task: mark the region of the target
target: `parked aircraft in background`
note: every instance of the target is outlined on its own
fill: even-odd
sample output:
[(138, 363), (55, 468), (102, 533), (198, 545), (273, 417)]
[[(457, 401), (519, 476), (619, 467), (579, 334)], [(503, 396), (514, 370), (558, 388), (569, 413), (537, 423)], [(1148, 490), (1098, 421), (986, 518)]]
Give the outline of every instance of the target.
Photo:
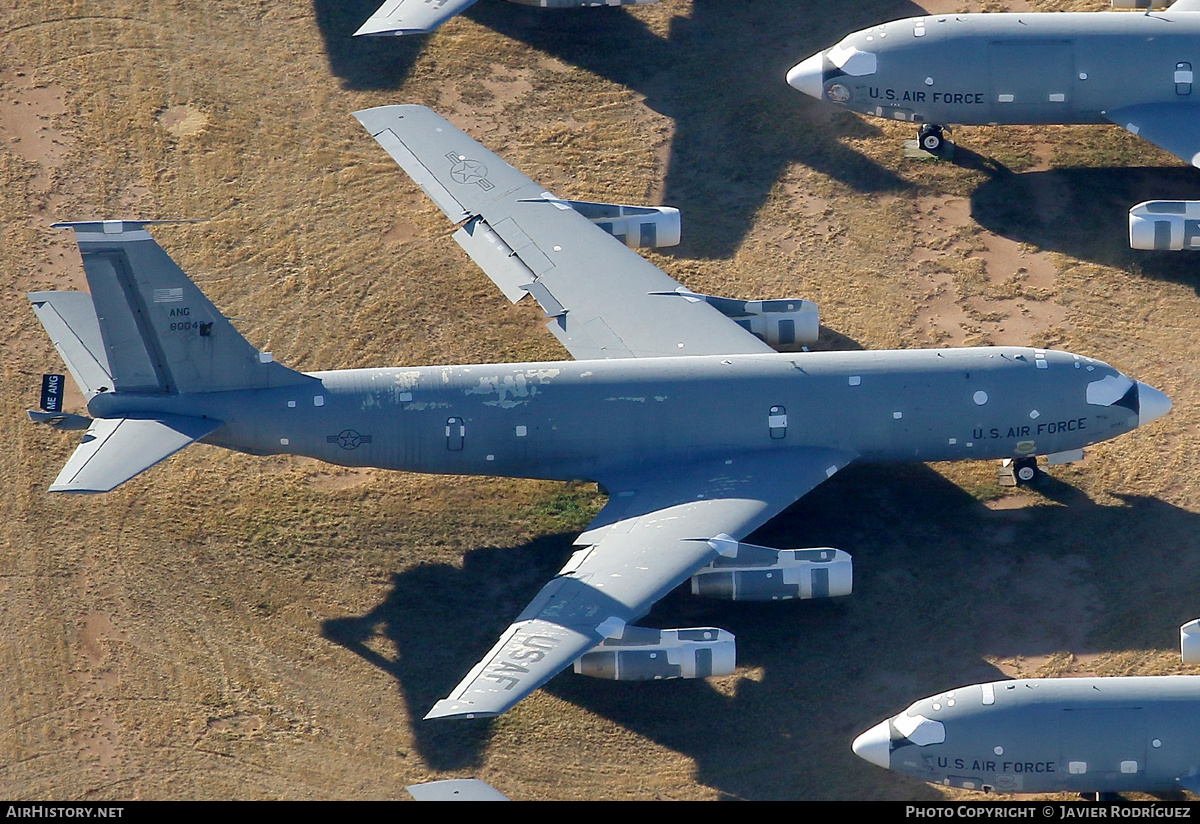
[[(253, 348), (157, 245), (141, 222), (62, 223), (75, 231), (91, 292), (38, 292), (29, 299), (86, 397), (90, 418), (61, 409), (61, 379), (32, 418), (62, 428), (87, 427), (85, 438), (50, 488), (62, 492), (106, 492), (197, 440), (252, 454), (299, 454), (342, 465), (426, 472), (597, 481), (610, 495), (607, 505), (575, 542), (580, 548), (467, 676), (427, 717), (471, 717), (501, 714), (565, 667), (616, 680), (698, 677), (732, 671), (734, 638), (715, 627), (654, 631), (633, 625), (659, 598), (690, 578), (694, 592), (738, 601), (826, 597), (850, 592), (850, 556), (831, 548), (780, 551), (743, 544), (740, 540), (850, 462), (1079, 458), (1085, 446), (1115, 437), (1166, 414), (1167, 396), (1098, 360), (1062, 352), (1016, 347), (787, 354), (815, 335), (815, 307), (803, 300), (739, 301), (694, 294), (565, 201), (548, 192), (426, 107), (392, 106), (356, 112), (356, 117), (458, 228), (453, 237), (512, 301), (530, 293), (546, 311), (549, 328), (577, 361), (295, 372)], [(668, 220), (653, 210), (637, 220)]]
[(939, 14), (897, 20), (849, 34), (836, 45), (806, 59), (788, 71), (787, 83), (809, 95), (867, 115), (918, 123), (921, 147), (935, 153), (942, 147), (944, 125), (1071, 124), (1114, 122), (1193, 165), (1200, 165), (1200, 87), (1193, 92), (1194, 71), (1200, 63), (1200, 0), (1178, 0), (1168, 9), (1141, 13), (1079, 12)]
[[(869, 762), (930, 783), (988, 792), (1031, 793), (1072, 791), (1081, 793), (1190, 791), (1200, 793), (1200, 741), (1192, 732), (1200, 721), (1200, 675), (1024, 679), (971, 685), (950, 690), (915, 703), (855, 738), (852, 751)], [(1180, 628), (1181, 655), (1184, 663), (1200, 663), (1200, 621), (1191, 621)]]
[[(356, 32), (354, 36), (365, 35), (399, 35), (431, 32), (443, 23), (472, 6), (478, 0), (386, 0)], [(657, 0), (506, 0), (523, 5), (550, 8), (574, 8), (647, 4), (657, 2)]]

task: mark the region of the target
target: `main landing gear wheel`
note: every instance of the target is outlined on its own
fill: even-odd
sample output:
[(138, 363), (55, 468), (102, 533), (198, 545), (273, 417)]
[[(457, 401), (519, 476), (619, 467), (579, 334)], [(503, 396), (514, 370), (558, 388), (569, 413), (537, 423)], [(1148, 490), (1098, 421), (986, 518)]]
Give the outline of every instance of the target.
[(919, 128), (918, 137), (918, 143), (920, 148), (932, 154), (938, 154), (944, 147), (945, 143), (945, 139), (943, 127), (935, 124), (924, 124)]
[(1014, 474), (1018, 483), (1023, 485), (1027, 485), (1031, 483), (1037, 478), (1039, 472), (1035, 458), (1025, 458), (1014, 461), (1013, 468)]

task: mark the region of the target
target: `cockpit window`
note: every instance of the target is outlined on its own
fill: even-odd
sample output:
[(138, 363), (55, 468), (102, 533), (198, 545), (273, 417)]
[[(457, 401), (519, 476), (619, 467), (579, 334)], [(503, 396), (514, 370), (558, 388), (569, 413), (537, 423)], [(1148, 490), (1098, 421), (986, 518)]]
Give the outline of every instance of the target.
[(846, 74), (852, 76), (863, 76), (873, 74), (877, 71), (877, 59), (874, 53), (860, 51), (852, 46), (839, 44), (828, 51), (827, 56), (833, 65)]

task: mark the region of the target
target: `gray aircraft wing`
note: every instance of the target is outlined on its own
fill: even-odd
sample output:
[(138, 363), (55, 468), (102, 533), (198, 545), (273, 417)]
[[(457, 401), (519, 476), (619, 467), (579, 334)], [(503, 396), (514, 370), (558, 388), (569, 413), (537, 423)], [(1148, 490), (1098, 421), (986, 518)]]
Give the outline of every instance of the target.
[(223, 424), (219, 421), (174, 415), (161, 415), (154, 419), (116, 418), (97, 418), (92, 420), (81, 444), (72, 455), (50, 488), (52, 492), (96, 493), (109, 491), (206, 435), (210, 434)]
[(769, 353), (774, 350), (708, 304), (684, 293), (679, 283), (427, 107), (409, 105), (380, 107), (354, 113), (361, 123), (458, 228), (453, 237), (513, 303), (531, 293), (550, 317), (549, 328), (575, 358), (586, 359), (725, 354)]
[(354, 34), (358, 35), (399, 35), (431, 32), (447, 20), (474, 4), (477, 0), (386, 0)]
[(1105, 117), (1117, 125), (1173, 154), (1193, 166), (1200, 166), (1200, 104), (1160, 103), (1148, 103), (1124, 107), (1103, 113)]
[(853, 453), (831, 449), (802, 447), (729, 457), (723, 455), (680, 466), (635, 468), (603, 480), (610, 502), (576, 542), (585, 544), (533, 600), (487, 654), (425, 718), (494, 716), (503, 713), (605, 638), (620, 634), (625, 626), (646, 613), (654, 603), (718, 556), (721, 548), (753, 531), (855, 458)]

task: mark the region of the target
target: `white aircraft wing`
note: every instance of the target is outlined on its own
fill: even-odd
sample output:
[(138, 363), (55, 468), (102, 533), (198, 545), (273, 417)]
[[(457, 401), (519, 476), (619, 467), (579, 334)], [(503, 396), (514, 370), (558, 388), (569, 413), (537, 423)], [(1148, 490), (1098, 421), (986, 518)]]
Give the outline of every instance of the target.
[(354, 113), (361, 123), (458, 228), (453, 237), (513, 303), (531, 293), (550, 317), (549, 328), (575, 358), (586, 359), (725, 354), (770, 353), (770, 347), (708, 304), (689, 295), (679, 283), (428, 108), (417, 106), (386, 106)]
[(1191, 165), (1200, 167), (1200, 104), (1176, 103), (1149, 103), (1129, 106), (1103, 113), (1106, 118), (1142, 138), (1173, 154)]
[(437, 703), (425, 718), (494, 716), (503, 713), (608, 636), (619, 635), (625, 626), (645, 614), (655, 602), (717, 557), (719, 548), (741, 539), (854, 459), (853, 453), (817, 447), (799, 447), (730, 457), (722, 455), (680, 466), (638, 468), (601, 480), (610, 495), (609, 504), (576, 542), (585, 544), (541, 591), (492, 648), (447, 697)]
[(358, 35), (399, 35), (431, 32), (447, 20), (474, 4), (477, 0), (386, 0), (354, 34)]

